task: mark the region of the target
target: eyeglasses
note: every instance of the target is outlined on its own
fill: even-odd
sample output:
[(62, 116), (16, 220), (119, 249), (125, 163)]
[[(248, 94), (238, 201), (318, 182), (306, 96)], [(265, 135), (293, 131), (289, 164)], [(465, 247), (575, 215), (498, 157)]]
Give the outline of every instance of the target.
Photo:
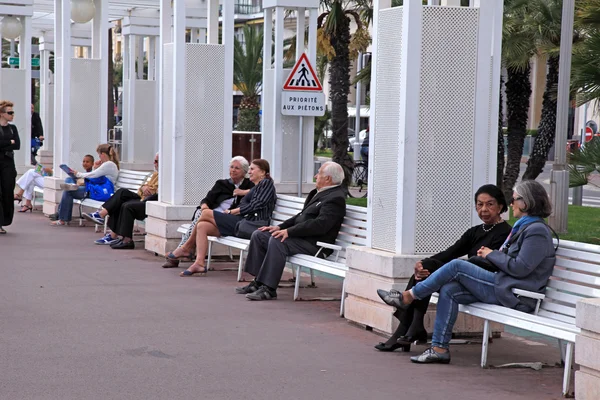
[(523, 199), (523, 197), (519, 196), (517, 197), (511, 198), (510, 203), (511, 205), (515, 202)]
[(9, 115), (14, 115), (14, 111), (10, 111), (8, 112), (4, 112)]

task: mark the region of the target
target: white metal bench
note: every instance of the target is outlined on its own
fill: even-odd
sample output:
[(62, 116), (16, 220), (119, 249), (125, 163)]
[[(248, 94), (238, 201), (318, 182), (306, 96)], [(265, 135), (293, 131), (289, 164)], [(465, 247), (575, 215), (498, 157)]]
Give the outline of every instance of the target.
[[(544, 295), (523, 291), (514, 290), (516, 294), (538, 299), (538, 311), (530, 314), (501, 306), (479, 303), (459, 306), (459, 311), (484, 319), (484, 328), (481, 359), (481, 366), (486, 368), (489, 334), (489, 321), (495, 322), (558, 339), (561, 351), (561, 356), (565, 366), (563, 377), (563, 395), (567, 395), (570, 383), (571, 371), (573, 360), (573, 350), (576, 335), (580, 334), (580, 329), (575, 325), (576, 309), (577, 301), (587, 298), (600, 298), (600, 246), (561, 240), (557, 252), (557, 261)], [(431, 303), (437, 303), (437, 296), (433, 295)]]
[[(136, 194), (140, 187), (148, 181), (152, 173), (145, 171), (138, 171), (121, 169), (119, 172), (117, 180), (115, 184), (115, 191), (121, 188), (129, 189)], [(74, 204), (79, 204), (79, 226), (83, 225), (83, 212), (82, 210), (84, 206), (99, 209), (104, 202), (87, 198), (82, 200), (74, 199)], [(36, 193), (41, 193), (43, 197), (43, 188), (34, 187), (34, 194), (32, 202), (35, 202)], [(107, 227), (107, 218), (105, 218), (104, 232), (106, 233)]]
[[(288, 258), (288, 262), (296, 267), (296, 279), (294, 295), (294, 300), (298, 299), (301, 268), (307, 268), (311, 274), (311, 282), (314, 282), (314, 270), (320, 271), (324, 273), (344, 278), (348, 269), (345, 263), (345, 248), (350, 245), (366, 245), (367, 208), (355, 206), (346, 206), (346, 215), (335, 245), (318, 242), (321, 249), (325, 248), (334, 249), (333, 253), (326, 259), (308, 255), (297, 255)], [(306, 199), (287, 195), (278, 195), (274, 211), (272, 216), (271, 225), (277, 225), (300, 212)], [(240, 250), (237, 281), (241, 281), (244, 262), (244, 254), (247, 250), (250, 240), (230, 236), (220, 237), (209, 236), (207, 268), (211, 265), (212, 243), (217, 243)], [(343, 316), (345, 292), (345, 282), (343, 285), (340, 312)], [(190, 224), (185, 224), (178, 227), (178, 232), (186, 233), (189, 228)]]

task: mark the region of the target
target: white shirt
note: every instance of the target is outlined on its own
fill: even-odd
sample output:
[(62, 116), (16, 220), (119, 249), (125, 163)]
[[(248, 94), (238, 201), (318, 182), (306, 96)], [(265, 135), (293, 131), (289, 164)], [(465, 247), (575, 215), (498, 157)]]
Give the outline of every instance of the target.
[(115, 163), (111, 161), (108, 161), (103, 163), (96, 169), (88, 173), (84, 173), (80, 172), (77, 173), (77, 178), (95, 178), (105, 176), (114, 184), (116, 183), (118, 177), (119, 171)]

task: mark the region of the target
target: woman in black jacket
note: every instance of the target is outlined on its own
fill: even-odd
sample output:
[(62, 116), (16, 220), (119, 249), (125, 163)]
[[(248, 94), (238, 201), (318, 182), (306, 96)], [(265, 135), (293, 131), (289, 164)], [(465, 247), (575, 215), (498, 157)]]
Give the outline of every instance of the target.
[[(211, 210), (219, 212), (223, 212), (228, 209), (237, 208), (242, 199), (254, 185), (246, 176), (249, 169), (249, 163), (245, 157), (237, 156), (232, 158), (229, 164), (229, 170), (230, 178), (217, 180), (214, 185), (197, 208), (192, 219), (192, 223), (185, 234), (182, 235), (182, 239), (177, 248), (181, 248), (190, 238), (193, 234), (197, 223), (201, 215), (204, 210)], [(181, 259), (185, 259), (188, 257), (178, 257), (174, 256), (175, 251), (168, 255), (166, 261), (162, 266), (164, 268), (177, 268)]]
[(230, 208), (221, 213), (215, 213), (211, 210), (204, 211), (196, 226), (194, 235), (181, 247), (169, 255), (175, 257), (189, 256), (196, 249), (196, 260), (187, 270), (182, 272), (179, 276), (186, 277), (207, 273), (207, 269), (204, 264), (208, 248), (208, 236), (233, 236), (237, 223), (243, 220), (262, 221), (267, 226), (275, 206), (276, 196), (274, 183), (269, 174), (270, 169), (268, 161), (261, 159), (256, 159), (250, 164), (249, 174), (250, 180), (256, 185), (244, 197), (237, 208)]
[[(475, 206), (479, 217), (483, 223), (469, 228), (458, 241), (447, 249), (437, 254), (417, 262), (415, 266), (415, 274), (409, 280), (407, 290), (413, 287), (416, 283), (425, 279), (432, 273), (450, 261), (464, 256), (473, 257), (477, 255), (477, 251), (483, 246), (498, 250), (511, 231), (510, 225), (501, 219), (501, 214), (509, 208), (502, 192), (497, 186), (489, 184), (479, 188), (475, 195)], [(387, 342), (380, 343), (374, 347), (380, 351), (389, 352), (401, 348), (405, 351), (409, 351), (412, 342), (426, 342), (427, 336), (424, 326), (424, 317), (429, 306), (430, 296), (421, 300), (413, 302), (407, 310), (397, 309), (394, 314), (400, 321), (398, 328)]]
[(0, 234), (7, 234), (3, 227), (10, 225), (12, 223), (14, 211), (14, 191), (16, 178), (17, 174), (14, 159), (14, 150), (20, 150), (20, 139), (16, 126), (10, 124), (14, 118), (13, 102), (4, 100), (0, 102)]

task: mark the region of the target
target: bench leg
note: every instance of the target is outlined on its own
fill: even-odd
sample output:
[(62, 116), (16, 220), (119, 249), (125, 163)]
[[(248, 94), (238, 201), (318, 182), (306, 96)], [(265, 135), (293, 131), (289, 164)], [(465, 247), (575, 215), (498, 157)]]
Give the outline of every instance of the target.
[(563, 365), (563, 367), (566, 363), (566, 344), (563, 340), (559, 339), (558, 340), (558, 344), (561, 356), (561, 365)]
[(482, 368), (485, 368), (487, 365), (487, 355), (489, 342), (490, 328), (490, 324), (488, 320), (484, 320), (484, 329), (482, 343), (481, 365)]
[(237, 281), (240, 282), (242, 281), (243, 265), (243, 257), (244, 251), (242, 250), (240, 250), (239, 263), (238, 270), (238, 274)]
[(111, 216), (107, 215), (106, 216), (104, 220), (104, 224), (103, 231), (104, 235), (106, 235), (108, 228), (107, 224), (108, 220), (108, 218)]
[(212, 249), (212, 243), (210, 240), (208, 243), (207, 261), (206, 266), (207, 270), (211, 269), (210, 268), (211, 259)]
[(346, 289), (345, 287), (346, 283), (344, 278), (343, 282), (341, 299), (340, 310), (340, 317), (344, 317), (344, 313), (345, 309), (344, 307), (345, 305)]
[(311, 287), (315, 287), (316, 286), (314, 280), (314, 270), (312, 269), (310, 269), (311, 283)]
[(567, 342), (566, 347), (565, 362), (563, 382), (563, 389), (562, 394), (566, 397), (569, 393), (570, 382), (572, 365), (573, 357), (573, 349), (574, 343)]
[(230, 260), (233, 261), (233, 259), (232, 248), (230, 247), (228, 247), (229, 255)]
[[(299, 291), (301, 271), (301, 267), (299, 265), (297, 266), (296, 275), (295, 288), (294, 293), (294, 297), (293, 298), (295, 302), (298, 298), (299, 296)], [(292, 271), (294, 271), (293, 265), (292, 267)]]

